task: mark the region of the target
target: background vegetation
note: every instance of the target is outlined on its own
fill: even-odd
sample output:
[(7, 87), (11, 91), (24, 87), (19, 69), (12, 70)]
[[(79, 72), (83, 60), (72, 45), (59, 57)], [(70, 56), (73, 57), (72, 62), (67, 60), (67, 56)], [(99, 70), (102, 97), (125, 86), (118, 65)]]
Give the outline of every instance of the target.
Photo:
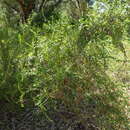
[[(0, 103), (8, 108), (3, 110), (13, 112), (18, 109), (20, 113), (21, 109), (30, 108), (32, 109), (37, 108), (44, 118), (46, 118), (48, 122), (56, 120), (53, 117), (54, 114), (58, 115), (58, 120), (62, 120), (67, 123), (71, 120), (76, 124), (78, 124), (79, 130), (99, 130), (129, 130), (129, 99), (128, 97), (129, 75), (124, 72), (129, 73), (129, 55), (127, 51), (129, 48), (128, 42), (129, 42), (130, 27), (129, 14), (129, 1), (121, 1), (117, 0), (109, 1), (98, 1), (93, 4), (89, 1), (81, 0), (52, 0), (41, 0), (33, 0), (29, 1), (25, 0), (4, 0), (0, 2), (1, 9), (0, 24)], [(1, 128), (6, 130), (5, 123), (1, 122)]]

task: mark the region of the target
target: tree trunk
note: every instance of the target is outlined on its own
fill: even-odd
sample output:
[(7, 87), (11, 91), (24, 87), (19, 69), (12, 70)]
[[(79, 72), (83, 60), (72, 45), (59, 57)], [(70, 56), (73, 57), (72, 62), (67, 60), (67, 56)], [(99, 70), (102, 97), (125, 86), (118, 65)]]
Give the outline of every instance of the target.
[(22, 22), (27, 22), (27, 20), (35, 7), (35, 0), (30, 0), (29, 2), (26, 0), (15, 0), (19, 3), (20, 9), (20, 10), (22, 18)]

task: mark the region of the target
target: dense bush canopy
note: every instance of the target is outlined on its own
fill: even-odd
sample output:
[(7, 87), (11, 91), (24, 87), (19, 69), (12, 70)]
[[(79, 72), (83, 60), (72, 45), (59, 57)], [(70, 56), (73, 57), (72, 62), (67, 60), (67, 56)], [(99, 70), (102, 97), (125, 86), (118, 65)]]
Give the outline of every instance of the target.
[[(12, 1), (4, 0), (0, 3), (3, 8), (1, 11), (0, 22), (0, 101), (10, 102), (8, 104), (16, 104), (22, 107), (39, 107), (44, 114), (45, 117), (49, 118), (51, 112), (57, 112), (62, 115), (62, 118), (66, 121), (69, 119), (65, 115), (60, 113), (70, 112), (73, 113), (76, 121), (81, 123), (86, 129), (115, 130), (127, 130), (129, 127), (127, 111), (128, 113), (128, 99), (126, 91), (125, 92), (127, 86), (122, 81), (110, 76), (111, 64), (113, 62), (122, 62), (125, 64), (127, 61), (127, 57), (124, 45), (124, 42), (129, 40), (128, 37), (129, 36), (128, 32), (130, 23), (129, 18), (129, 10), (127, 1), (114, 0), (112, 1), (99, 1), (91, 6), (91, 0), (89, 4), (84, 0), (73, 0), (65, 1), (59, 0), (52, 1), (41, 0), (37, 1), (13, 0)], [(124, 54), (124, 58), (120, 59), (120, 57), (116, 58), (114, 55), (114, 51)], [(22, 1), (24, 5), (20, 5)], [(22, 22), (20, 20), (22, 16)]]

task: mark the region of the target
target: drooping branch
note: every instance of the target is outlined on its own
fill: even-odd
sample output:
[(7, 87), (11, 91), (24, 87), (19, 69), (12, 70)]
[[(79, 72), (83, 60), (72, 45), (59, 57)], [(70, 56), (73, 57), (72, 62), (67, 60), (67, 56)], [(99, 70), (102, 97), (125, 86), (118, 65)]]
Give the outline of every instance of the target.
[(47, 1), (48, 0), (42, 0), (42, 1), (39, 7), (38, 11), (40, 12), (45, 5)]
[(52, 15), (51, 14), (54, 12), (55, 8), (57, 8), (63, 1), (64, 0), (59, 0), (55, 2), (49, 6), (46, 10), (44, 15), (47, 17)]

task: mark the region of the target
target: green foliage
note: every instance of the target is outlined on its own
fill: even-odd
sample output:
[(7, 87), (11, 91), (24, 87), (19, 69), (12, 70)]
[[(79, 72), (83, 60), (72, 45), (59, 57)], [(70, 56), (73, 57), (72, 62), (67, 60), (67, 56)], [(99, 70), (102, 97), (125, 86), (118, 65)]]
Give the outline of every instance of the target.
[(61, 4), (64, 3), (64, 0), (30, 0), (21, 0), (21, 2), (18, 0), (2, 0), (1, 2), (0, 0), (0, 5), (2, 5), (2, 8), (6, 9), (6, 15), (9, 22), (11, 26), (14, 26), (14, 24), (18, 24), (22, 22), (27, 22), (32, 13), (35, 13), (35, 17), (33, 17), (32, 23), (33, 25), (42, 26), (43, 23), (51, 19), (52, 19), (52, 17), (58, 18), (58, 13), (57, 13)]
[[(16, 56), (15, 53), (17, 54), (17, 49), (18, 47), (16, 43), (18, 42), (15, 39), (14, 41), (14, 37), (12, 39), (12, 34), (15, 35), (16, 32), (13, 32), (9, 29), (8, 30), (4, 28), (3, 27), (0, 31), (1, 38), (0, 41), (1, 42), (0, 45), (0, 58), (1, 62), (0, 69), (1, 67), (0, 72), (1, 70), (0, 76), (1, 82), (0, 86), (1, 86), (0, 88), (2, 89), (1, 91), (1, 95), (0, 97), (5, 96), (5, 98), (8, 94), (8, 97), (11, 93), (12, 97), (16, 95), (14, 94), (18, 92), (16, 90), (15, 87), (16, 87), (15, 84), (17, 84), (16, 78), (17, 76), (16, 77), (17, 67), (17, 60), (15, 56)], [(12, 41), (14, 42), (12, 45)], [(12, 32), (11, 34), (10, 31)], [(14, 91), (11, 90), (13, 89)]]
[[(128, 16), (123, 4), (113, 4), (103, 13), (95, 9), (86, 8), (83, 15), (78, 15), (78, 18), (62, 15), (59, 20), (45, 22), (42, 28), (34, 27), (29, 24), (22, 24), (16, 29), (12, 28), (6, 23), (2, 24), (2, 28), (0, 28), (0, 93), (0, 100), (8, 100), (20, 104), (24, 107), (27, 105), (34, 105), (40, 107), (45, 115), (52, 111), (61, 111), (60, 107), (62, 104), (65, 108), (64, 112), (67, 110), (75, 115), (77, 122), (81, 122), (86, 129), (97, 127), (98, 129), (111, 130), (124, 130), (128, 129), (128, 121), (126, 113), (127, 109), (127, 99), (125, 91), (124, 92), (125, 87), (111, 78), (107, 72), (109, 69), (109, 62), (112, 56), (111, 51), (115, 47), (125, 54), (125, 50), (122, 42), (125, 40), (128, 20)], [(65, 116), (62, 115), (65, 120), (67, 120)], [(72, 20), (74, 21), (72, 25)]]

